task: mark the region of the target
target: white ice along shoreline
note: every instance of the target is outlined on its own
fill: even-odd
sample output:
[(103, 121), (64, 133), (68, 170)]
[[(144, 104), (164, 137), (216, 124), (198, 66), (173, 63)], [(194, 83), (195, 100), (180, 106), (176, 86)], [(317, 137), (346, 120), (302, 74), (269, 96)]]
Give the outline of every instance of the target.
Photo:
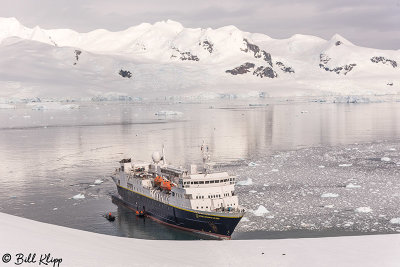
[(388, 266), (398, 267), (400, 263), (400, 234), (315, 238), (268, 240), (247, 240), (213, 241), (209, 240), (195, 241), (164, 241), (144, 240), (104, 235), (38, 222), (2, 213), (0, 213), (0, 225), (2, 241), (0, 245), (1, 254), (10, 253), (12, 263), (16, 254), (21, 253), (25, 254), (34, 253), (40, 254), (51, 253), (51, 257), (63, 259), (59, 266), (125, 266), (253, 266), (294, 266), (298, 267), (321, 266), (361, 266), (365, 267)]

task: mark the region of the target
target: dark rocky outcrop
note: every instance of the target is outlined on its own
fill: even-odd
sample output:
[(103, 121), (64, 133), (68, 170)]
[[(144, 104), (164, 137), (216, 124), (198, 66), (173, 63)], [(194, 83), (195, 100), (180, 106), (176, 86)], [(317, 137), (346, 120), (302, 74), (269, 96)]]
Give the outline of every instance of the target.
[(331, 58), (325, 54), (320, 54), (320, 62), (319, 66), (320, 68), (326, 70), (324, 71), (334, 72), (337, 74), (343, 74), (345, 75), (353, 69), (357, 64), (354, 63), (346, 65), (333, 68), (329, 68), (329, 67), (325, 65), (331, 60)]
[(74, 51), (75, 55), (76, 63), (75, 61), (73, 65), (76, 65), (77, 64), (79, 60), (79, 56), (81, 55), (82, 51), (78, 50), (76, 50)]
[(226, 70), (226, 73), (229, 73), (233, 75), (244, 74), (250, 72), (250, 69), (253, 69), (255, 66), (255, 64), (247, 62), (231, 70)]
[[(199, 58), (195, 55), (191, 54), (191, 52), (181, 52), (178, 48), (174, 47), (171, 48), (176, 51), (180, 54), (180, 58), (179, 59), (183, 61), (187, 61), (185, 60), (192, 61), (199, 61)], [(171, 58), (174, 58), (178, 56), (172, 55), (171, 54)]]
[(129, 71), (121, 69), (119, 72), (119, 76), (120, 75), (125, 78), (130, 78), (132, 77), (132, 73)]
[(373, 63), (379, 63), (381, 62), (383, 64), (388, 64), (392, 65), (393, 68), (396, 68), (398, 66), (396, 61), (394, 60), (388, 59), (384, 57), (380, 56), (381, 57), (372, 57), (371, 60)]
[(203, 40), (202, 42), (199, 42), (199, 46), (201, 46), (211, 54), (213, 51), (213, 45), (214, 47), (213, 43), (212, 43), (207, 40)]
[(342, 44), (344, 44), (340, 41), (338, 41), (334, 44), (337, 46), (338, 46)]
[(284, 65), (284, 63), (278, 61), (277, 63), (276, 61), (276, 65), (284, 72), (289, 73), (295, 73), (294, 69), (292, 67), (288, 67)]
[(260, 49), (259, 46), (250, 43), (247, 39), (243, 39), (243, 41), (246, 47), (244, 49), (240, 49), (243, 51), (247, 53), (251, 51), (251, 53), (252, 51), (255, 58), (261, 58), (265, 61), (272, 67), (273, 65), (271, 55), (265, 51)]
[(278, 76), (276, 72), (270, 67), (259, 66), (253, 73), (253, 75), (255, 75), (261, 78), (265, 77), (272, 78), (276, 78)]

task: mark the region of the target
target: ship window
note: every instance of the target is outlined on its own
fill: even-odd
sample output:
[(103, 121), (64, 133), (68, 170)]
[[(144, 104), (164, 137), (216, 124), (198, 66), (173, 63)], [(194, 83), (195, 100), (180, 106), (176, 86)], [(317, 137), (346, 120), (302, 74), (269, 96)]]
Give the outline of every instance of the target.
[(205, 184), (209, 184), (209, 181), (205, 181)]
[(195, 180), (194, 184), (198, 184), (200, 182), (196, 181)]
[(200, 181), (199, 184), (204, 184), (204, 181)]
[(215, 183), (219, 183), (219, 180), (215, 180)]
[(210, 180), (210, 183), (214, 183), (213, 179), (211, 182)]
[(200, 207), (203, 209), (203, 206)]
[(193, 184), (193, 182), (189, 182), (192, 184)]

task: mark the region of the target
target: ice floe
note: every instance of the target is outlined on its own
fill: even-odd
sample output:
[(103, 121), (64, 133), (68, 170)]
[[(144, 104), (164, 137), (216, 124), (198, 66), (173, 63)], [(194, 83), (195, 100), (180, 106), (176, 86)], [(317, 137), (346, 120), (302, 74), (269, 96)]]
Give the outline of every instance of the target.
[(74, 199), (85, 199), (85, 195), (80, 193), (81, 194), (78, 194), (72, 197)]
[(97, 178), (94, 182), (95, 185), (98, 185), (103, 183), (105, 181), (98, 179)]
[(339, 167), (349, 167), (353, 165), (354, 164), (349, 163), (347, 164), (339, 164)]
[(392, 218), (390, 221), (391, 224), (400, 224), (400, 218)]
[(246, 179), (248, 180), (243, 181), (239, 181), (235, 184), (242, 186), (246, 186), (254, 184), (253, 183), (252, 179), (250, 178)]
[(247, 164), (249, 165), (247, 166), (253, 167), (259, 165), (257, 163), (251, 162)]
[(350, 183), (346, 185), (346, 188), (359, 188), (362, 186), (358, 185), (357, 185)]
[(253, 214), (256, 216), (264, 216), (266, 214), (270, 212), (264, 207), (265, 206), (260, 205), (257, 210), (253, 211)]
[(335, 198), (339, 196), (339, 194), (333, 193), (325, 193), (320, 196), (323, 198)]
[(386, 162), (392, 161), (391, 160), (391, 158), (387, 157), (383, 157), (382, 156), (381, 161)]
[(363, 213), (368, 213), (372, 212), (372, 209), (369, 207), (359, 207), (355, 209), (356, 212)]

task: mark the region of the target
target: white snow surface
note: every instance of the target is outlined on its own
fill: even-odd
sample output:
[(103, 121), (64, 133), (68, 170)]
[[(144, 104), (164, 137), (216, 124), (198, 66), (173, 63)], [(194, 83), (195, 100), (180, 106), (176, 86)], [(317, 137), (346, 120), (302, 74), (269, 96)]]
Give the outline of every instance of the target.
[[(373, 267), (378, 266), (397, 267), (400, 261), (400, 234), (343, 237), (265, 240), (244, 240), (218, 241), (207, 240), (195, 241), (169, 241), (143, 240), (98, 234), (34, 221), (6, 214), (0, 212), (0, 227), (2, 231), (2, 241), (0, 245), (0, 251), (10, 253), (13, 258), (18, 253), (51, 253), (51, 257), (62, 258), (62, 263), (58, 266), (99, 266), (182, 266), (294, 266), (298, 267), (309, 266), (354, 266)], [(156, 256), (153, 251), (157, 251)]]
[(325, 193), (320, 196), (323, 198), (335, 198), (339, 196), (338, 194), (332, 193)]
[(394, 218), (390, 220), (390, 223), (393, 224), (400, 224), (400, 218)]
[[(400, 50), (382, 50), (359, 47), (339, 35), (334, 35), (329, 41), (318, 37), (297, 34), (287, 39), (273, 39), (266, 35), (244, 32), (233, 26), (229, 26), (216, 29), (186, 28), (178, 22), (169, 20), (151, 24), (145, 23), (117, 32), (100, 29), (85, 33), (79, 33), (69, 29), (43, 29), (38, 26), (32, 29), (24, 26), (14, 18), (0, 18), (0, 88), (0, 101), (28, 101), (33, 99), (68, 100), (88, 100), (99, 101), (110, 100), (129, 101), (145, 99), (166, 99), (173, 98), (203, 100), (219, 98), (244, 98), (302, 96), (319, 96), (322, 102), (325, 97), (333, 97), (333, 102), (346, 103), (361, 103), (370, 102), (376, 94), (383, 95), (400, 94)], [(257, 68), (269, 66), (276, 77), (272, 78), (260, 76), (262, 69), (257, 72)], [(255, 65), (247, 70), (235, 75), (227, 72), (247, 63)], [(122, 78), (121, 70), (131, 74)], [(254, 53), (250, 48), (259, 52)]]

